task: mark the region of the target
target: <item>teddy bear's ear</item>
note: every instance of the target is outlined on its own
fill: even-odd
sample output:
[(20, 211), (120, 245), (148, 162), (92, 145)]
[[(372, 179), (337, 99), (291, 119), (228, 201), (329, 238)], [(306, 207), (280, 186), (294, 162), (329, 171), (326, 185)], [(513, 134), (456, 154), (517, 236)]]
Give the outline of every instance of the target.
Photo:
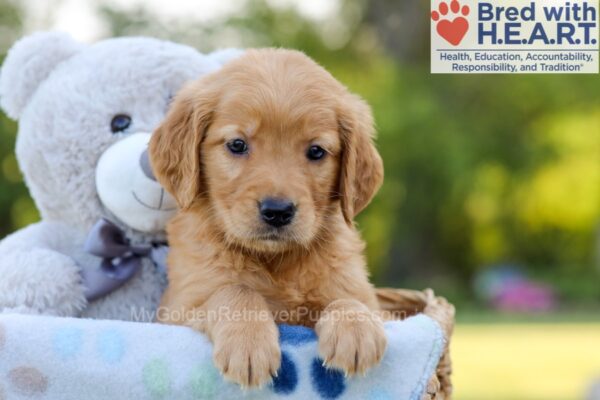
[(214, 51), (208, 55), (209, 58), (217, 62), (221, 66), (234, 59), (239, 57), (244, 54), (244, 50), (233, 48), (228, 48), (224, 49), (221, 49)]
[(9, 51), (0, 71), (0, 105), (11, 118), (18, 119), (22, 112), (41, 83), (49, 76), (51, 72), (58, 64), (67, 59), (80, 50), (83, 46), (66, 33), (58, 32), (39, 32), (26, 37), (16, 42)]

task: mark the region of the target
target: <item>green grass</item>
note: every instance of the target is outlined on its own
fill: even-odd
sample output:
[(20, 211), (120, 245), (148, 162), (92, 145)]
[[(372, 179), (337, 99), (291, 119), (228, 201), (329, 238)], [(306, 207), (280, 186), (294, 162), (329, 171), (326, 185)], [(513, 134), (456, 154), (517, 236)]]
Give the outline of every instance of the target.
[(600, 323), (553, 323), (548, 320), (543, 323), (535, 324), (523, 322), (515, 323), (459, 323), (456, 328), (451, 345), (453, 365), (454, 398), (458, 400), (572, 400), (585, 398), (585, 394), (594, 379), (600, 379)]

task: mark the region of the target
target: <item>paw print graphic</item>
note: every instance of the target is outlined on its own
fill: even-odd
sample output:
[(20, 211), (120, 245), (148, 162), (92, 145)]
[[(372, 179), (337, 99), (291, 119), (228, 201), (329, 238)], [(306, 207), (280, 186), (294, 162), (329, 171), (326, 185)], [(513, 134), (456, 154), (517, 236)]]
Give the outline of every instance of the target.
[(470, 11), (469, 7), (467, 5), (461, 6), (458, 0), (452, 0), (449, 7), (446, 2), (442, 1), (439, 5), (438, 10), (432, 11), (431, 16), (432, 20), (436, 22), (436, 30), (441, 37), (454, 46), (457, 46), (463, 39), (469, 28), (469, 23), (465, 17), (469, 15)]

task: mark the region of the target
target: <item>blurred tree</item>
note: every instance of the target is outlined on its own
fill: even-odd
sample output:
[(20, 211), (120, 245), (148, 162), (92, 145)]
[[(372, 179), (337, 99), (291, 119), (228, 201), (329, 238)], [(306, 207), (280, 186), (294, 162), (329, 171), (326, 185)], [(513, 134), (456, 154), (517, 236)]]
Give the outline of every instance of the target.
[[(0, 112), (0, 238), (20, 227), (30, 223), (38, 219), (38, 215), (25, 187), (14, 154), (14, 147), (16, 135), (17, 125), (4, 114)], [(22, 17), (22, 10), (16, 1), (0, 0), (0, 63), (4, 58), (8, 47), (21, 35)]]
[(5, 52), (6, 50), (19, 35), (21, 33), (22, 19), (22, 9), (19, 7), (17, 2), (13, 0), (0, 0), (0, 51)]
[(381, 41), (391, 56), (407, 64), (424, 63), (429, 61), (429, 43), (430, 37), (429, 18), (422, 18), (429, 13), (429, 2), (418, 1), (376, 0), (366, 1), (365, 21), (376, 30)]

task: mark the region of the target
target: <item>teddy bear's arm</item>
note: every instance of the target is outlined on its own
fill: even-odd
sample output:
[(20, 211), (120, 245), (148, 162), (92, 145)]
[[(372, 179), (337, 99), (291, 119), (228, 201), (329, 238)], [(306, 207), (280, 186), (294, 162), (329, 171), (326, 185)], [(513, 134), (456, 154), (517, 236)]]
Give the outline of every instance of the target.
[(60, 250), (60, 243), (70, 239), (72, 233), (62, 224), (42, 221), (36, 224), (31, 225), (10, 235), (0, 242), (0, 312), (35, 313), (62, 316), (77, 316), (86, 305), (80, 273), (80, 269), (74, 259)]

